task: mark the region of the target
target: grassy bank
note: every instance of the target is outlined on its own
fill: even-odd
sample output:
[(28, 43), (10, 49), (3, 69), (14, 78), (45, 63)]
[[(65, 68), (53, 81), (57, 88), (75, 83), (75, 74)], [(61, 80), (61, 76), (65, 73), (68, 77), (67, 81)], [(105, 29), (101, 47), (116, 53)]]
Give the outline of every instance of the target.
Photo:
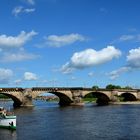
[(86, 102), (96, 102), (97, 98), (83, 98), (83, 101)]
[(0, 94), (0, 99), (8, 99), (10, 98), (2, 94)]

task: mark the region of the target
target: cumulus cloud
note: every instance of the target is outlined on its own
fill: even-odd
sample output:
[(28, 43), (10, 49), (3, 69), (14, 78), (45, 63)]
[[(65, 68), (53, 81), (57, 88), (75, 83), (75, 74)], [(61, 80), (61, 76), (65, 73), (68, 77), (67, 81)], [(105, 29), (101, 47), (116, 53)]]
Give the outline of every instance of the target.
[(103, 49), (99, 51), (97, 51), (93, 49), (87, 49), (83, 51), (74, 53), (69, 62), (68, 62), (62, 66), (61, 71), (64, 73), (71, 73), (73, 70), (78, 69), (83, 69), (89, 67), (94, 66), (105, 63), (109, 61), (110, 61), (115, 58), (119, 58), (121, 55), (121, 51), (117, 49), (113, 46), (108, 46), (108, 47)]
[[(13, 82), (17, 85), (21, 85), (20, 84), (26, 81), (34, 81), (38, 80), (38, 78), (36, 74), (31, 72), (25, 72), (22, 78), (21, 79), (17, 79)], [(43, 83), (43, 82), (42, 81), (42, 83)]]
[(36, 74), (34, 73), (29, 72), (25, 72), (24, 75), (24, 80), (29, 81), (33, 81), (38, 79)]
[(21, 33), (17, 36), (8, 36), (4, 34), (2, 35), (0, 35), (0, 48), (4, 49), (7, 48), (17, 48), (23, 46), (27, 41), (31, 40), (33, 36), (37, 35), (38, 34), (34, 31), (32, 31), (28, 33), (24, 32), (26, 31), (21, 31)]
[(127, 62), (130, 67), (135, 68), (140, 68), (140, 46), (139, 48), (133, 49), (130, 50), (128, 55), (127, 58)]
[(83, 41), (87, 40), (87, 38), (81, 35), (76, 33), (77, 34), (71, 33), (73, 34), (59, 36), (55, 35), (51, 35), (47, 37), (45, 37), (46, 41), (46, 44), (50, 46), (57, 47), (59, 47), (72, 44), (73, 43), (79, 41)]
[(117, 78), (122, 74), (127, 72), (132, 71), (139, 69), (140, 69), (140, 47), (138, 48), (129, 50), (129, 54), (127, 56), (127, 60), (126, 58), (127, 63), (126, 66), (120, 68), (111, 72), (108, 74), (110, 78), (111, 80), (112, 78), (112, 80)]
[(72, 63), (74, 67), (79, 68), (83, 68), (92, 66), (104, 63), (109, 61), (113, 59), (114, 58), (118, 58), (121, 54), (121, 52), (113, 47), (114, 46), (108, 46), (108, 47), (103, 49), (99, 51), (98, 51), (91, 49), (86, 49), (86, 50), (81, 52), (75, 53), (74, 54), (71, 59), (71, 63)]
[(8, 84), (13, 75), (13, 71), (9, 69), (0, 68), (0, 84)]
[(22, 14), (27, 13), (25, 14), (31, 13), (35, 11), (35, 8), (25, 8), (22, 6), (18, 6), (16, 7), (12, 10), (12, 14), (17, 17), (19, 14)]

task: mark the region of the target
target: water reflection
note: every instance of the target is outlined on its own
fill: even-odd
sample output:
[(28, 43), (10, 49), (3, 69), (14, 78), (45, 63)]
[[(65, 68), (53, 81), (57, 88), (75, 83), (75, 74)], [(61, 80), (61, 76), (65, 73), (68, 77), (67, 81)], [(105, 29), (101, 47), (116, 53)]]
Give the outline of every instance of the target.
[(0, 131), (0, 140), (17, 140), (17, 135), (16, 131), (15, 131), (4, 129), (1, 128)]
[[(0, 140), (26, 140), (24, 139), (31, 140), (33, 139), (38, 140), (72, 140), (70, 139), (77, 140), (132, 140), (136, 140), (140, 139), (140, 132), (139, 134), (140, 126), (140, 105), (116, 105), (102, 106), (98, 106), (91, 104), (87, 104), (83, 107), (74, 106), (64, 107), (59, 107), (58, 102), (34, 101), (34, 107), (25, 107), (13, 109), (13, 110), (17, 116), (17, 130), (12, 132), (8, 130), (0, 129)], [(7, 102), (7, 107), (12, 105), (11, 102)]]

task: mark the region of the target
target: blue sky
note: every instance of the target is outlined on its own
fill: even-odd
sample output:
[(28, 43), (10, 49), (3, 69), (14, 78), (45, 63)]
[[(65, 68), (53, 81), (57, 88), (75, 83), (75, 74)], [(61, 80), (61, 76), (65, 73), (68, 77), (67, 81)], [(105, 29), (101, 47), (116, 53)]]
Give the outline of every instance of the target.
[(139, 18), (140, 8), (140, 0), (10, 0), (1, 0), (0, 9), (0, 87), (9, 86), (13, 87), (17, 86), (22, 87), (47, 86), (66, 86), (89, 87), (96, 85), (103, 87), (109, 84), (114, 84), (124, 86), (131, 86), (135, 88), (140, 88), (140, 82), (139, 78), (140, 70), (140, 22)]

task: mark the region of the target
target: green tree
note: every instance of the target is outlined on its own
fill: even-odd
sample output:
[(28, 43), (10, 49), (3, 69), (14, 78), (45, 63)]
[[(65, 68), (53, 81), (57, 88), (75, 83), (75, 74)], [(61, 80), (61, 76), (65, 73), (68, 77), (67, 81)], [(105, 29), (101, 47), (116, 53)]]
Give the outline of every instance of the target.
[(127, 86), (122, 89), (134, 89), (132, 87), (128, 86)]
[(96, 90), (100, 88), (96, 85), (95, 85), (91, 88)]
[(4, 99), (9, 97), (5, 96), (7, 95), (0, 94), (0, 98)]
[(115, 86), (111, 84), (110, 84), (106, 86), (106, 89), (115, 89)]
[(121, 86), (117, 85), (114, 85), (110, 84), (106, 86), (106, 89), (121, 89)]
[(91, 93), (89, 94), (88, 94), (84, 97), (87, 98), (93, 98), (93, 94)]
[(117, 86), (116, 84), (115, 89), (121, 89), (122, 87), (118, 85)]

